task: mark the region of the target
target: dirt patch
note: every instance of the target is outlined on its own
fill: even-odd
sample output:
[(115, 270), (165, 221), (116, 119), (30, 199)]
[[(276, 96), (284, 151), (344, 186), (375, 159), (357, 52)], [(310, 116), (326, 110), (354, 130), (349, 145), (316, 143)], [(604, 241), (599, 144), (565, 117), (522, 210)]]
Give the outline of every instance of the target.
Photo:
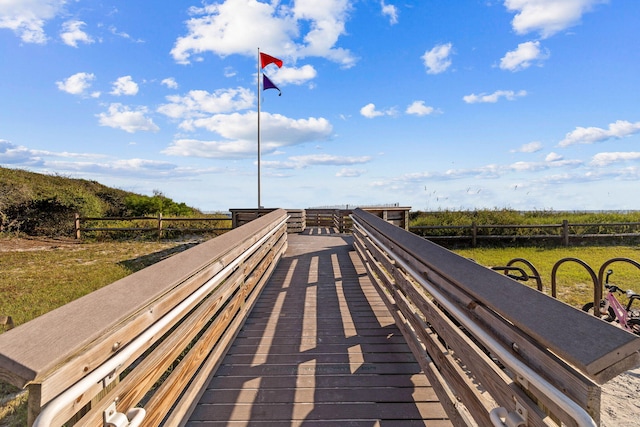
[(31, 251), (50, 250), (62, 248), (66, 248), (78, 245), (80, 241), (72, 239), (33, 238), (0, 238), (0, 252), (21, 251)]

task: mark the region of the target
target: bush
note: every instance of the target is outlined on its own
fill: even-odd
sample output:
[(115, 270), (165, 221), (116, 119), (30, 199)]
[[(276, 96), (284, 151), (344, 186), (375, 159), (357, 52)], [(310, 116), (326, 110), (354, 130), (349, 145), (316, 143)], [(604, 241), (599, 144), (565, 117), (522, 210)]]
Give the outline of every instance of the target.
[(182, 203), (177, 203), (166, 197), (159, 191), (155, 190), (152, 197), (144, 196), (104, 186), (98, 182), (64, 177), (56, 175), (44, 175), (17, 169), (0, 168), (0, 232), (26, 233), (30, 235), (67, 236), (74, 234), (74, 215), (77, 213), (84, 217), (135, 216), (155, 215), (159, 212), (168, 216), (192, 216), (200, 212)]
[(168, 198), (158, 190), (154, 190), (154, 195), (150, 197), (142, 195), (132, 194), (126, 197), (125, 202), (126, 209), (131, 216), (142, 216), (155, 215), (159, 213), (170, 216), (177, 216), (189, 217), (199, 213), (199, 211), (189, 207), (184, 203), (175, 203), (172, 199)]

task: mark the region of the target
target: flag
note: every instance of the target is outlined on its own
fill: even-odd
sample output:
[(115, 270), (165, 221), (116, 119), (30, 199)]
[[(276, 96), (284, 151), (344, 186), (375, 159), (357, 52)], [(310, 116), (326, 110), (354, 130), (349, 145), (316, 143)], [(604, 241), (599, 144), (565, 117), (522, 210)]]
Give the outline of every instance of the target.
[(281, 96), (281, 92), (279, 88), (265, 75), (263, 73), (263, 90), (271, 89), (275, 89), (279, 91), (279, 96)]
[(275, 63), (278, 67), (279, 68), (281, 68), (283, 64), (283, 61), (277, 58), (271, 56), (267, 54), (260, 52), (261, 69), (262, 68), (264, 68), (271, 63)]

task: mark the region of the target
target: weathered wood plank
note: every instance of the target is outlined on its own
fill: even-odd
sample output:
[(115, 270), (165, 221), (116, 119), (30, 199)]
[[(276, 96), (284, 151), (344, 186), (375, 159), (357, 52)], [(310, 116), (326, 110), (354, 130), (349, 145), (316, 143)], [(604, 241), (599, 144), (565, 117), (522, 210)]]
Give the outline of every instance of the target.
[[(621, 330), (616, 330), (581, 311), (568, 309), (565, 304), (531, 288), (519, 285), (509, 278), (468, 260), (435, 244), (410, 233), (403, 232), (390, 224), (373, 220), (372, 215), (363, 211), (358, 211), (359, 217), (382, 235), (393, 239), (395, 247), (409, 254), (422, 265), (418, 272), (427, 275), (441, 277), (451, 285), (463, 290), (480, 305), (488, 307), (511, 322), (538, 342), (574, 365), (582, 372), (597, 380), (603, 381), (602, 377), (598, 378), (598, 373), (629, 357), (636, 357), (640, 348), (640, 338)], [(602, 340), (601, 336), (606, 336), (607, 340)]]
[(271, 277), (254, 309), (210, 382), (186, 425), (213, 425), (217, 422), (275, 425), (286, 421), (287, 425), (323, 425), (328, 419), (335, 425), (357, 425), (361, 422), (400, 425), (425, 425), (425, 420), (434, 420), (433, 426), (451, 425), (444, 410), (384, 304), (352, 248), (352, 238), (317, 229), (307, 229), (303, 235), (290, 235), (288, 250)]
[[(174, 302), (162, 300), (163, 296), (173, 291), (177, 300), (192, 292), (200, 283), (198, 279), (222, 269), (227, 261), (232, 259), (268, 232), (266, 226), (285, 213), (280, 211), (252, 223), (241, 229), (234, 230), (133, 274), (0, 335), (0, 378), (6, 378), (19, 388), (30, 382), (42, 382), (47, 379), (41, 390), (43, 403), (65, 389), (105, 360), (112, 356), (114, 344), (124, 345), (143, 329), (154, 322), (171, 309)], [(51, 326), (68, 324), (69, 319), (74, 319), (73, 334), (65, 328)], [(67, 363), (63, 369), (55, 370), (60, 365), (73, 359), (76, 363)]]
[(429, 424), (429, 420), (442, 420), (448, 417), (439, 403), (428, 402), (414, 403), (396, 402), (392, 403), (370, 402), (341, 404), (316, 402), (274, 403), (266, 403), (240, 404), (236, 403), (232, 405), (204, 404), (198, 405), (190, 420), (197, 421), (201, 420), (240, 421), (255, 419), (275, 421), (298, 420), (334, 420), (342, 425), (347, 425), (349, 420), (425, 420), (422, 425)]

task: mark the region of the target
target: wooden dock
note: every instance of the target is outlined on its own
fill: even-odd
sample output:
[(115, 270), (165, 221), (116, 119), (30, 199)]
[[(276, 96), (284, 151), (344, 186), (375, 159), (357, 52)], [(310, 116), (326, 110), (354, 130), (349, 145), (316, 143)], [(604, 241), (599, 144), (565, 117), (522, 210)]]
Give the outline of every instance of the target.
[(369, 278), (352, 244), (353, 236), (337, 233), (332, 228), (311, 228), (300, 234), (289, 235), (288, 248), (218, 370), (209, 382), (186, 426), (331, 426), (427, 426), (438, 427), (451, 425), (442, 406)]

